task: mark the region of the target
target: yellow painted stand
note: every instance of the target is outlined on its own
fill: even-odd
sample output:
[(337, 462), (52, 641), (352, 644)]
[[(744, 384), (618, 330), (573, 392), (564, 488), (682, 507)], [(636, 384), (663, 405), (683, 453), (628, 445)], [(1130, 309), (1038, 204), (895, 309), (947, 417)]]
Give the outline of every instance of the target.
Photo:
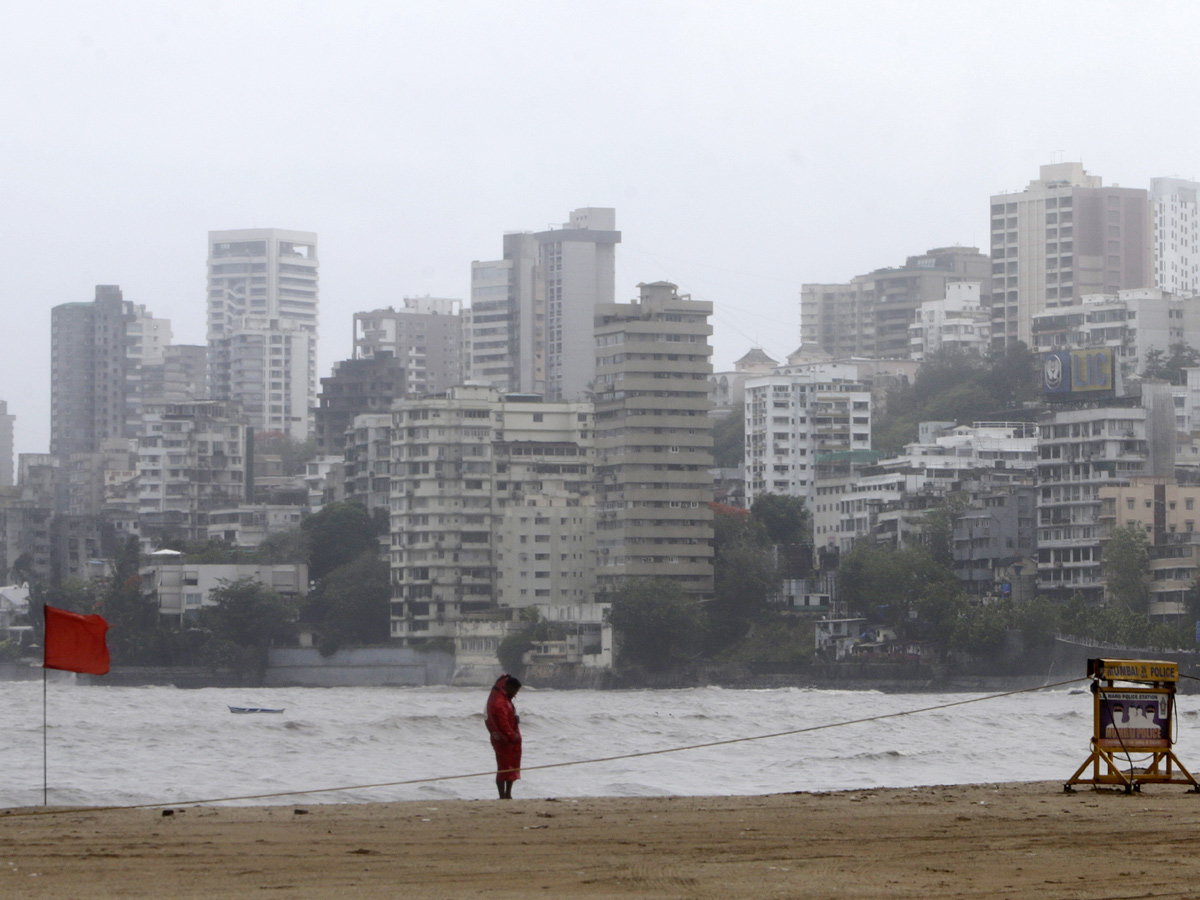
[[(1092, 659), (1088, 661), (1088, 674), (1092, 679), (1094, 730), (1089, 757), (1063, 786), (1068, 793), (1077, 784), (1120, 786), (1127, 793), (1140, 790), (1143, 783), (1189, 784), (1192, 792), (1200, 793), (1200, 785), (1172, 751), (1176, 685), (1179, 678), (1178, 665), (1172, 662), (1148, 660)], [(1133, 753), (1149, 756), (1142, 766), (1134, 766), (1130, 758)], [(1091, 777), (1084, 777), (1089, 768)]]

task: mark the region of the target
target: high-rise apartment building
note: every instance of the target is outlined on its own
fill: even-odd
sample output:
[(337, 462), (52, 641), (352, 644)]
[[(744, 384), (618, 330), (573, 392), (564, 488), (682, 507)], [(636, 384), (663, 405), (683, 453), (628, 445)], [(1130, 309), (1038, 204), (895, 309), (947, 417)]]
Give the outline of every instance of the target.
[(472, 262), (471, 305), (464, 313), (464, 375), (470, 382), (492, 385), (501, 391), (545, 394), (545, 286), (538, 239), (531, 233), (509, 233), (503, 237), (503, 260)]
[(1025, 191), (991, 196), (992, 278), (992, 348), (1001, 350), (1019, 340), (1029, 346), (1032, 336), (1032, 317), (1046, 310), (1075, 304), (1085, 295), (1154, 286), (1153, 237), (1148, 193), (1143, 189), (1104, 187), (1101, 177), (1088, 174), (1080, 163), (1072, 162), (1041, 166), (1039, 178), (1030, 182)]
[(1200, 205), (1198, 201), (1199, 182), (1175, 178), (1152, 178), (1149, 193), (1154, 231), (1154, 286), (1179, 296), (1191, 296), (1200, 291)]
[(979, 295), (979, 284), (972, 282), (948, 283), (945, 299), (923, 303), (917, 312), (914, 324), (909, 326), (911, 358), (921, 360), (940, 352), (951, 352), (984, 357), (990, 350), (990, 333), (991, 321), (990, 310), (982, 306)]
[(186, 402), (207, 399), (207, 347), (202, 345), (168, 345), (162, 349), (161, 359), (145, 362), (142, 366), (141, 384), (143, 401), (147, 403)]
[(344, 469), (342, 493), (345, 500), (358, 503), (372, 513), (379, 509), (386, 511), (390, 510), (392, 414), (388, 412), (360, 414), (354, 417), (351, 425), (347, 430), (342, 453)]
[(161, 361), (165, 347), (170, 343), (170, 321), (149, 316), (145, 307), (124, 300), (119, 286), (98, 284), (93, 302), (60, 304), (51, 310), (51, 452), (64, 459), (77, 452), (95, 452), (102, 441), (111, 438), (132, 438), (137, 434), (142, 398), (142, 365)]
[(615, 246), (622, 238), (615, 225), (615, 210), (610, 208), (585, 208), (572, 211), (569, 221), (560, 228), (538, 234), (546, 295), (546, 397), (555, 400), (581, 400), (591, 391), (594, 374), (593, 328), (597, 307), (613, 303), (615, 296)]
[(335, 364), (331, 375), (321, 379), (321, 390), (315, 415), (315, 435), (318, 453), (323, 456), (342, 457), (346, 444), (347, 431), (357, 416), (368, 414), (390, 414), (392, 403), (405, 394), (405, 363), (393, 355), (391, 350), (379, 348), (369, 356), (341, 361)]
[(1142, 373), (1152, 350), (1169, 357), (1171, 347), (1188, 342), (1189, 335), (1200, 333), (1200, 302), (1179, 297), (1157, 288), (1121, 290), (1114, 295), (1101, 294), (1085, 296), (1077, 305), (1056, 308), (1033, 316), (1031, 349), (1040, 353), (1076, 349), (1112, 347), (1122, 380), (1134, 379)]
[(0, 487), (14, 485), (14, 431), (15, 415), (8, 414), (7, 401), (0, 400)]
[(251, 499), (248, 452), (248, 428), (237, 404), (227, 401), (198, 401), (148, 407), (137, 450), (141, 537), (146, 547), (167, 536), (192, 541), (207, 539), (208, 513), (214, 510), (232, 508)]
[(778, 372), (748, 379), (745, 384), (745, 466), (747, 495), (751, 498), (767, 493), (803, 498), (811, 508), (815, 498), (817, 460), (820, 455), (871, 450), (871, 390), (857, 381), (857, 369), (848, 365), (826, 364), (808, 367), (793, 374)]
[(597, 527), (597, 583), (602, 597), (618, 591), (627, 578), (661, 578), (674, 580), (693, 596), (710, 597), (713, 589), (712, 509), (712, 430), (708, 379), (711, 374), (711, 303), (680, 295), (674, 283), (639, 284), (640, 296), (631, 302), (601, 304), (595, 310), (595, 408), (599, 507)]
[(400, 361), (404, 370), (406, 392), (417, 394), (442, 392), (463, 382), (463, 320), (460, 300), (428, 297), (404, 298), (401, 309), (388, 308), (354, 314), (354, 359), (369, 359), (387, 351)]
[(209, 349), (209, 396), (238, 402), (256, 432), (279, 432), (301, 441), (311, 436), (317, 389), (318, 282), (317, 237), (314, 233), (276, 229), (250, 229), (208, 232), (207, 334)]
[(505, 390), (543, 394), (554, 401), (582, 399), (593, 389), (592, 330), (596, 305), (613, 302), (615, 295), (615, 246), (622, 237), (615, 227), (614, 208), (582, 208), (573, 211), (564, 226), (541, 232), (505, 234), (503, 260), (472, 263), (472, 304), (464, 337), (467, 377)]
[(1173, 402), (1167, 385), (1143, 385), (1141, 397), (1115, 400), (1104, 404), (1081, 402), (1050, 410), (1041, 417), (1037, 472), (1038, 554), (1038, 585), (1040, 592), (1064, 601), (1076, 593), (1091, 601), (1101, 600), (1105, 586), (1102, 570), (1102, 490), (1128, 484), (1134, 476), (1173, 476), (1175, 435)]
[(404, 398), (393, 407), (391, 527), (392, 637), (411, 643), (434, 637), (458, 637), (460, 623), (481, 616), (495, 617), (497, 608), (552, 603), (591, 602), (595, 567), (589, 535), (594, 523), (592, 496), (592, 423), (589, 403), (549, 403), (525, 394), (503, 395), (491, 387), (464, 385), (443, 394)]
[(973, 282), (979, 284), (979, 304), (986, 309), (991, 303), (991, 267), (989, 258), (973, 247), (934, 248), (924, 254), (908, 257), (903, 267), (886, 268), (853, 278), (849, 284), (806, 284), (801, 287), (801, 334), (804, 343), (815, 344), (833, 357), (908, 358), (910, 351), (909, 326), (917, 322), (922, 304), (945, 299), (950, 283)]

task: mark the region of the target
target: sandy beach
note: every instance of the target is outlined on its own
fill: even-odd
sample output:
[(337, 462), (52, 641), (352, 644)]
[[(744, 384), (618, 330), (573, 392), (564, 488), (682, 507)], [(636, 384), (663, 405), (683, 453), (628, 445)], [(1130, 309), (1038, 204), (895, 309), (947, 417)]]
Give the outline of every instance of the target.
[(1064, 794), (1061, 783), (1025, 783), (740, 797), (469, 801), (227, 807), (52, 812), (34, 809), (0, 811), (0, 897), (48, 900), (91, 898), (214, 898), (264, 896), (291, 898), (589, 898), (941, 898), (982, 897), (1097, 898), (1200, 897), (1200, 859), (1195, 850), (1200, 797), (1176, 786), (1149, 786), (1134, 794), (1086, 789)]

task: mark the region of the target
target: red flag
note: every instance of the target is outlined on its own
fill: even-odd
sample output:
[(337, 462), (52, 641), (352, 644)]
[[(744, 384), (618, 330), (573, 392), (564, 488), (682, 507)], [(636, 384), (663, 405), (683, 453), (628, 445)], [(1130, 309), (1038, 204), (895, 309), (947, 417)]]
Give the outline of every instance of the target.
[(100, 615), (83, 615), (52, 607), (45, 606), (44, 668), (55, 669), (98, 675), (106, 674), (110, 668), (110, 660), (106, 641), (107, 623)]

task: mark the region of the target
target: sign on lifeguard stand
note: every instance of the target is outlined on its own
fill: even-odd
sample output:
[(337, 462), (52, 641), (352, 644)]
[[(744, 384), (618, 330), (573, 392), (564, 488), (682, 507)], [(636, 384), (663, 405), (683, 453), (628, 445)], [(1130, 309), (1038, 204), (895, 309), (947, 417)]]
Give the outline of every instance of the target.
[[(1117, 659), (1089, 659), (1088, 674), (1092, 679), (1091, 691), (1094, 697), (1094, 733), (1091, 741), (1092, 753), (1063, 787), (1068, 793), (1077, 784), (1122, 786), (1127, 794), (1147, 783), (1190, 784), (1192, 792), (1200, 792), (1200, 785), (1172, 752), (1176, 686), (1179, 678), (1178, 664), (1165, 661)], [(1084, 776), (1090, 766), (1090, 777)], [(1141, 757), (1135, 764), (1133, 756)]]

